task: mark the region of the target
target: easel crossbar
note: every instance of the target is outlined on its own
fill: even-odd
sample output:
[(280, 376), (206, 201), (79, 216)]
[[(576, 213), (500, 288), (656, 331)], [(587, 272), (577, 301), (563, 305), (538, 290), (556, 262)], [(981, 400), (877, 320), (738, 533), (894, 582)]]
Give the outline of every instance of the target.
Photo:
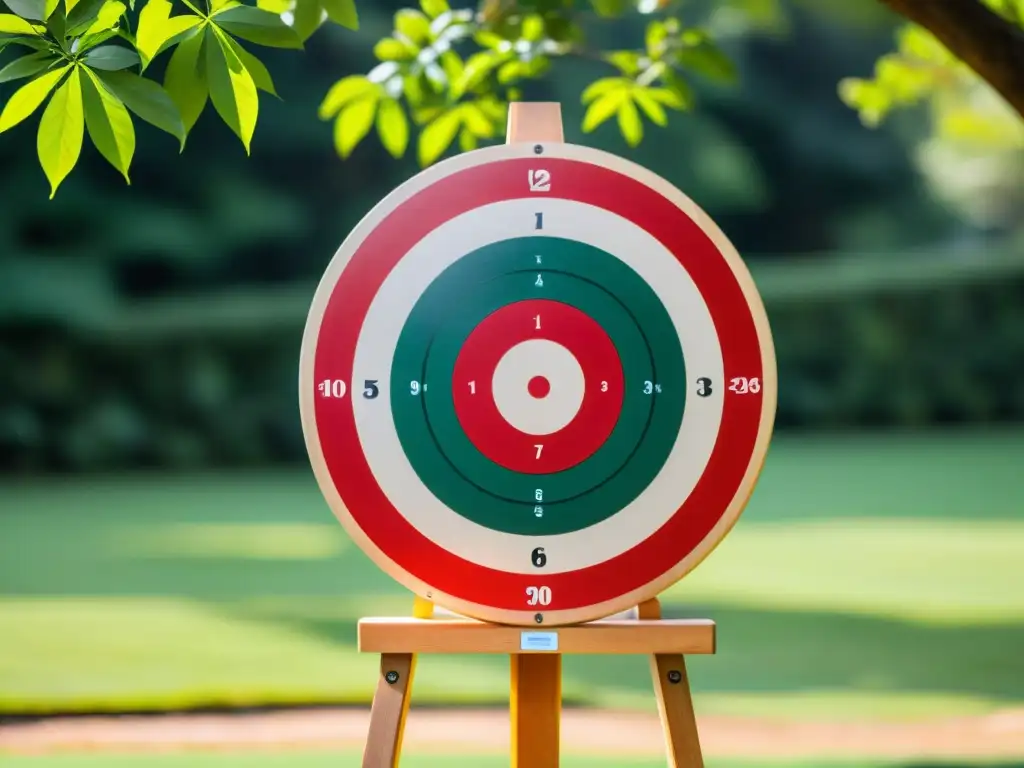
[(523, 643), (527, 636), (550, 635), (553, 646), (550, 651), (530, 651), (530, 653), (607, 654), (715, 654), (715, 622), (704, 619), (651, 620), (613, 620), (594, 622), (589, 624), (535, 629), (491, 624), (470, 620), (443, 620), (397, 617), (365, 618), (358, 622), (358, 647), (361, 652), (384, 653), (493, 654), (519, 654), (524, 652)]

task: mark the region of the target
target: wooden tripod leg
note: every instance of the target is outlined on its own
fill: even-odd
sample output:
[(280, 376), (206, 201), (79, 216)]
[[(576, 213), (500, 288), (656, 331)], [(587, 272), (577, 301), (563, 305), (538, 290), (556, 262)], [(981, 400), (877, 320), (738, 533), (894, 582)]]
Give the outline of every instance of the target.
[(560, 740), (561, 678), (561, 655), (553, 653), (515, 654), (511, 656), (511, 696), (510, 700), (511, 734), (511, 768), (558, 768)]
[(413, 654), (382, 654), (379, 677), (371, 708), (369, 729), (361, 768), (395, 768), (399, 761), (404, 720), (408, 709), (408, 702), (411, 692), (412, 672), (415, 660)]
[(650, 663), (662, 726), (664, 731), (670, 768), (703, 768), (704, 765), (684, 657), (680, 654), (658, 654), (651, 657)]
[[(378, 682), (371, 707), (370, 721), (362, 768), (398, 768), (406, 719), (408, 714), (416, 665), (416, 656), (412, 654), (382, 654)], [(413, 602), (413, 618), (432, 618), (434, 611), (433, 603), (417, 596)]]
[[(704, 764), (699, 739), (689, 682), (683, 654), (657, 654), (650, 657), (650, 667), (661, 721), (664, 733), (669, 768), (703, 768)], [(639, 619), (655, 620), (661, 617), (660, 603), (654, 599), (639, 605)]]

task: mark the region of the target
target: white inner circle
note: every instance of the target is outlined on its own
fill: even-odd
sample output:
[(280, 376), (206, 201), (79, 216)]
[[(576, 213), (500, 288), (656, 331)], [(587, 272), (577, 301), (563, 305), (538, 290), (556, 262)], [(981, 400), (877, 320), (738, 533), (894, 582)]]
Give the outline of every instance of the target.
[[(582, 569), (608, 560), (641, 543), (665, 523), (690, 494), (703, 473), (718, 436), (725, 388), (721, 350), (712, 317), (693, 279), (663, 244), (636, 224), (604, 209), (567, 199), (531, 197), (504, 201), (473, 209), (442, 224), (413, 246), (385, 279), (366, 314), (356, 346), (352, 380), (377, 379), (381, 393), (377, 399), (352, 398), (356, 427), (369, 468), (395, 508), (422, 534), (447, 551), (479, 565), (515, 573), (537, 573), (528, 556), (535, 547), (545, 547), (547, 574)], [(391, 409), (389, 387), (394, 348), (415, 302), (442, 271), (466, 254), (491, 243), (534, 235), (537, 211), (544, 213), (543, 235), (582, 242), (612, 254), (636, 271), (660, 298), (673, 323), (685, 356), (687, 381), (658, 381), (662, 387), (686, 388), (688, 393), (681, 428), (665, 465), (648, 487), (623, 510), (584, 530), (548, 536), (528, 536), (505, 533), (476, 524), (446, 506), (429, 491), (408, 460), (397, 434)], [(693, 391), (698, 377), (709, 377), (715, 384), (709, 397), (697, 397)], [(402, 396), (411, 396), (409, 383), (402, 382)], [(450, 382), (422, 382), (434, 386), (450, 386)], [(557, 505), (544, 512), (558, 515)], [(538, 476), (538, 488), (543, 488), (543, 476)], [(532, 507), (524, 506), (524, 514), (532, 514)]]
[[(492, 392), (498, 411), (507, 422), (520, 431), (532, 435), (547, 435), (559, 431), (571, 422), (581, 407), (585, 392), (585, 378), (583, 370), (575, 356), (562, 345), (547, 339), (531, 339), (515, 345), (502, 356), (495, 368), (492, 379)], [(528, 392), (529, 381), (536, 376), (543, 376), (551, 386), (546, 397), (536, 398)]]

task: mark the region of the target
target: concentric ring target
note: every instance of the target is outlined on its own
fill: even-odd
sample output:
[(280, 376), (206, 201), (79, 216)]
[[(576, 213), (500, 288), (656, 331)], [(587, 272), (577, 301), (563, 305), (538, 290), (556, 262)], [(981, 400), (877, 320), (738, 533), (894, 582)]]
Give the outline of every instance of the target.
[(724, 235), (688, 198), (652, 173), (608, 153), (566, 144), (510, 145), (469, 152), (418, 174), (378, 204), (345, 240), (320, 282), (307, 322), (300, 365), (300, 405), (310, 461), (328, 504), (355, 540), (379, 566), (413, 591), (447, 608), (482, 619), (519, 624), (565, 624), (607, 616), (655, 595), (697, 565), (729, 531), (754, 487), (770, 438), (777, 393), (774, 353), (765, 312), (746, 268)]

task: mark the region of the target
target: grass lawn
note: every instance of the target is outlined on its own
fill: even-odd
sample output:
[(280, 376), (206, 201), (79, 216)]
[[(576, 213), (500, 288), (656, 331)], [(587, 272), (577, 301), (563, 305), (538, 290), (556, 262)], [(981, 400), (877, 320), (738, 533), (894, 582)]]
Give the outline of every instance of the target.
[[(663, 596), (668, 616), (705, 615), (719, 622), (719, 654), (690, 662), (699, 711), (828, 719), (883, 715), (895, 718), (981, 712), (1024, 701), (1024, 590), (1024, 522), (1024, 431), (983, 434), (775, 439), (763, 477), (740, 524), (700, 568)], [(183, 477), (127, 477), (5, 485), (0, 499), (0, 713), (368, 701), (375, 678), (375, 660), (355, 651), (355, 623), (361, 615), (407, 614), (412, 598), (357, 551), (329, 513), (308, 470)], [(419, 665), (417, 702), (499, 702), (507, 699), (507, 659), (484, 657), (432, 657)], [(654, 708), (643, 658), (574, 657), (565, 660), (566, 699), (608, 705)]]

